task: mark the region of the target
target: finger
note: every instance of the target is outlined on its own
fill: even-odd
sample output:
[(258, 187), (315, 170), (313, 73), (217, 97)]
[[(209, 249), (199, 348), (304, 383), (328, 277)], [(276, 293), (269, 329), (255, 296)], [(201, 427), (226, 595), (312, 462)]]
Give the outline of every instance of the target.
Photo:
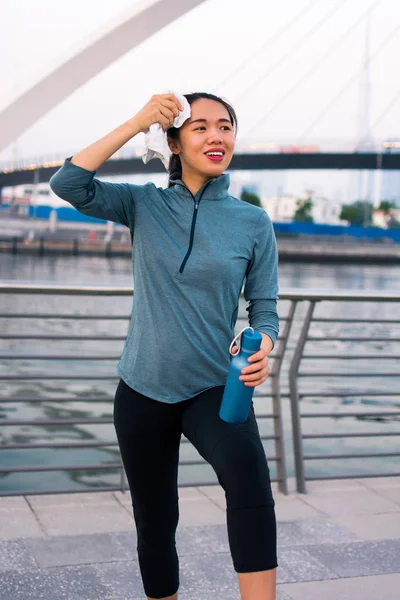
[(269, 369), (268, 366), (264, 366), (266, 367), (261, 368), (256, 371), (245, 374), (241, 374), (239, 378), (241, 380), (246, 381), (250, 380), (250, 381), (262, 376), (263, 375), (269, 373)]
[(162, 107), (158, 110), (160, 110), (160, 114), (161, 124), (162, 125), (164, 130), (168, 129), (169, 128), (173, 125), (175, 118), (173, 114), (168, 108)]
[(240, 379), (246, 382), (253, 382), (261, 379), (266, 373), (268, 372), (263, 369), (264, 370), (259, 371), (256, 373), (248, 375), (242, 376), (240, 376)]
[(241, 372), (242, 374), (251, 373), (260, 370), (263, 366), (266, 367), (269, 365), (269, 361), (268, 357), (264, 357), (263, 359), (253, 363), (252, 364), (248, 366), (243, 368)]
[(260, 349), (260, 350), (252, 355), (251, 356), (248, 360), (250, 362), (255, 362), (260, 360), (266, 356), (267, 355), (265, 350), (264, 349)]
[(178, 108), (178, 110), (182, 111), (183, 110), (183, 106), (182, 104), (177, 98), (174, 94), (170, 93), (169, 94), (165, 94), (161, 95), (162, 98), (167, 99), (173, 102)]
[(173, 113), (175, 117), (179, 116), (180, 112), (180, 110), (175, 102), (172, 101), (167, 98), (163, 98), (160, 103), (161, 105), (162, 106), (168, 109)]

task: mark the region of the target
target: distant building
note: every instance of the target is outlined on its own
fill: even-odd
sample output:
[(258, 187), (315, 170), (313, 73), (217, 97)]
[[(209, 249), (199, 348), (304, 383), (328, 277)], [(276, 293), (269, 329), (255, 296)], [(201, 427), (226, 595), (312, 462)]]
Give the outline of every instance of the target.
[[(400, 170), (382, 170), (382, 181), (381, 186), (380, 199), (395, 202), (400, 206)], [(389, 140), (383, 143), (385, 153), (400, 153), (400, 139), (393, 140)]]
[(391, 209), (387, 212), (380, 210), (374, 210), (372, 216), (372, 224), (377, 227), (388, 228), (390, 220), (394, 220), (400, 223), (400, 209)]
[[(286, 195), (280, 196), (262, 197), (262, 204), (270, 217), (275, 222), (292, 222), (297, 208), (297, 203), (298, 199), (305, 199), (310, 197), (310, 193), (299, 197), (297, 196)], [(312, 215), (314, 223), (332, 224), (335, 225), (344, 223), (340, 219), (341, 206), (335, 201), (322, 197), (318, 197), (311, 194), (313, 204)]]

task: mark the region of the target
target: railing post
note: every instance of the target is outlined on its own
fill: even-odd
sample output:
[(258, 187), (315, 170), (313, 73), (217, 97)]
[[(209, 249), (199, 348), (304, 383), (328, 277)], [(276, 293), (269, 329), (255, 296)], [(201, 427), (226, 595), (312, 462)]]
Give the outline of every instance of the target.
[(294, 318), (297, 302), (292, 300), (282, 336), (282, 339), (277, 348), (278, 357), (274, 362), (271, 372), (271, 382), (273, 405), (273, 419), (274, 433), (276, 437), (275, 445), (277, 460), (277, 475), (279, 480), (278, 485), (279, 491), (287, 496), (288, 492), (286, 458), (284, 444), (284, 435), (281, 398), (280, 391), (280, 376), (281, 368)]
[(298, 387), (298, 371), (306, 342), (316, 303), (316, 301), (310, 301), (308, 309), (292, 360), (289, 371), (289, 382), (291, 409), (293, 438), (294, 456), (297, 490), (300, 493), (306, 493), (305, 473), (304, 468), (303, 450), (301, 426), (300, 403)]

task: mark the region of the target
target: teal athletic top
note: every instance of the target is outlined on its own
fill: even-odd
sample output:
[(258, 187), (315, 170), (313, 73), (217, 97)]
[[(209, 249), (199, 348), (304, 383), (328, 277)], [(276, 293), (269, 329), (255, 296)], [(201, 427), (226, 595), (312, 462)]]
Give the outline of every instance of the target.
[(225, 385), (230, 363), (229, 346), (234, 337), (240, 296), (243, 286), (250, 326), (269, 335), (274, 345), (278, 335), (279, 323), (277, 311), (278, 287), (278, 258), (276, 240), (271, 220), (265, 210), (228, 195), (229, 175), (224, 174), (207, 182), (194, 196), (181, 180), (175, 180), (170, 188), (158, 188), (152, 183), (137, 185), (125, 183), (107, 183), (94, 178), (95, 173), (75, 165), (68, 159), (50, 180), (50, 186), (56, 195), (72, 204), (81, 213), (127, 225), (133, 238), (133, 268), (134, 290), (131, 320), (123, 352), (117, 368), (118, 375), (133, 389), (153, 399), (167, 403), (176, 403), (192, 397), (214, 386)]

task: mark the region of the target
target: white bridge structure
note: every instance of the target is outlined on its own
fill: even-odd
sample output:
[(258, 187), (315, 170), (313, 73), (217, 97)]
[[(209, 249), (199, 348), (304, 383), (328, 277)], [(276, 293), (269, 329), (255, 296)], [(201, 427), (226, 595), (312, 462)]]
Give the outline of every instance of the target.
[(42, 117), (81, 86), (126, 53), (156, 33), (161, 29), (198, 5), (202, 4), (205, 0), (139, 0), (126, 12), (110, 25), (107, 29), (97, 33), (87, 45), (50, 72), (0, 111), (0, 152), (4, 149)]

